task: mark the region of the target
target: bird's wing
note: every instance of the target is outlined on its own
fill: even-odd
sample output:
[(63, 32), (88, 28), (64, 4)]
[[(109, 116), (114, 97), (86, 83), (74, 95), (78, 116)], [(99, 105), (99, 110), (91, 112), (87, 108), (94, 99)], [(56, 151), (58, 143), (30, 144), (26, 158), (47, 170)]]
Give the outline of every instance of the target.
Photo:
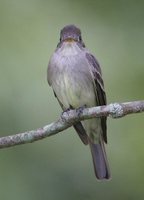
[[(87, 51), (86, 56), (86, 57), (88, 61), (91, 66), (91, 69), (92, 75), (94, 79), (94, 83), (95, 87), (96, 98), (97, 106), (98, 106), (106, 105), (106, 94), (104, 88), (104, 83), (102, 77), (101, 69), (99, 64), (95, 57), (89, 53)], [(103, 138), (106, 143), (107, 143), (107, 132), (106, 119), (108, 118), (104, 117), (101, 117), (101, 122), (103, 133)]]

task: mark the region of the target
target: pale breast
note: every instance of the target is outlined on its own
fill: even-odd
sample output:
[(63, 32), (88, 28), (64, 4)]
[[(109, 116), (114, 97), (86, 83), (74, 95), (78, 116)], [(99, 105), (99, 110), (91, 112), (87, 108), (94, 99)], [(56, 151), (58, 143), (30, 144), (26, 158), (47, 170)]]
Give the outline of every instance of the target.
[(93, 81), (90, 71), (90, 67), (88, 62), (87, 61), (83, 52), (79, 52), (78, 54), (73, 54), (69, 50), (70, 54), (64, 56), (60, 53), (55, 53), (55, 55), (51, 64), (52, 65), (50, 70), (51, 72), (51, 84), (56, 94), (56, 95), (65, 108), (69, 108), (71, 106), (70, 105), (75, 108), (85, 105), (90, 106), (94, 106), (95, 104), (95, 95)]

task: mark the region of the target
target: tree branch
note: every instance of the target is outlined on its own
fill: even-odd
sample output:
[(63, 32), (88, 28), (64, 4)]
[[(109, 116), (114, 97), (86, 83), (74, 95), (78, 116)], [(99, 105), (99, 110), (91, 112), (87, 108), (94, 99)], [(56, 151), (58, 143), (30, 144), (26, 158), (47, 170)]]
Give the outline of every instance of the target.
[(65, 111), (57, 121), (43, 127), (36, 130), (28, 131), (21, 133), (0, 138), (0, 148), (4, 148), (22, 144), (29, 143), (45, 138), (58, 133), (70, 127), (75, 123), (79, 121), (97, 117), (107, 116), (111, 116), (113, 118), (119, 118), (129, 114), (136, 113), (144, 112), (144, 101), (133, 101), (135, 102), (118, 103), (108, 104), (110, 105), (96, 107), (80, 109)]

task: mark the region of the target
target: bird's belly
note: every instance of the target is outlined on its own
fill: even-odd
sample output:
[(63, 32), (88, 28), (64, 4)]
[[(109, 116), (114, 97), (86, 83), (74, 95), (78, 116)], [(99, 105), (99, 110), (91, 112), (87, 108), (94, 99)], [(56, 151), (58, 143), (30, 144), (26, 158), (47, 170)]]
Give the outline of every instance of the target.
[(56, 94), (61, 103), (63, 104), (65, 108), (69, 108), (71, 105), (73, 108), (77, 108), (85, 105), (89, 107), (94, 106), (95, 104), (95, 94), (92, 83), (85, 74), (73, 71), (66, 71), (59, 75), (59, 76), (57, 80)]

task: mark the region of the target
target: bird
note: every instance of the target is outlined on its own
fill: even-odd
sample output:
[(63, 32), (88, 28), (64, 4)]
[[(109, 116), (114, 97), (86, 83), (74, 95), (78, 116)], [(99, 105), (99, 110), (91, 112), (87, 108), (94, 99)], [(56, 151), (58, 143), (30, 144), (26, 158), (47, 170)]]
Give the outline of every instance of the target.
[[(104, 83), (102, 77), (102, 73), (100, 65), (96, 58), (90, 52), (86, 47), (83, 41), (81, 31), (76, 25), (71, 24), (63, 27), (60, 32), (60, 39), (55, 51), (50, 58), (47, 70), (47, 78), (48, 84), (52, 87), (54, 94), (58, 101), (63, 111), (67, 111), (69, 109), (76, 109), (84, 107), (88, 108), (90, 107), (106, 105), (106, 94), (104, 88)], [(82, 121), (75, 124), (73, 126), (81, 140), (85, 145), (89, 145), (91, 151), (94, 168), (95, 175), (97, 179), (101, 180), (105, 180), (110, 179), (110, 172), (108, 160), (106, 155), (105, 144), (107, 141), (107, 128), (106, 117), (100, 117)]]

